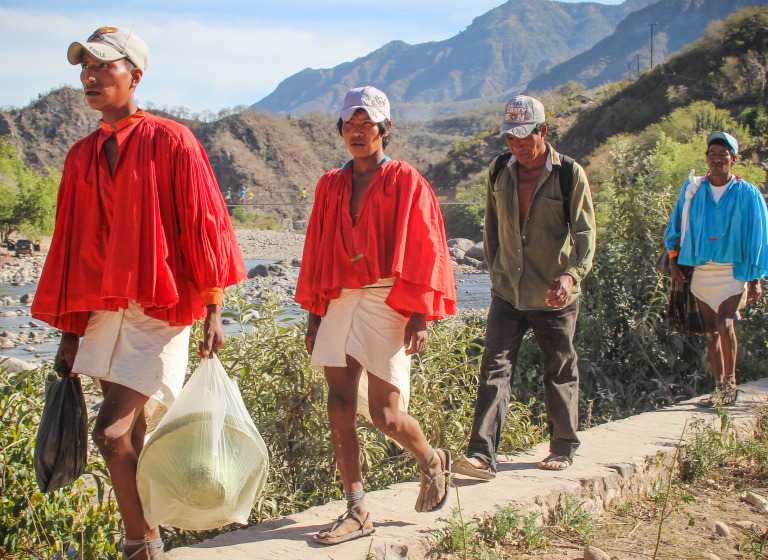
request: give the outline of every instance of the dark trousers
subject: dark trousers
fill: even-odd
[[[581,443],[577,437],[579,386],[577,357],[573,344],[573,340],[579,307],[578,299],[564,309],[548,311],[521,311],[505,300],[494,296],[489,309],[485,350],[482,358],[477,399],[470,442],[467,456],[482,460],[496,470],[496,460],[506,414],[512,391],[512,383],[519,351],[525,333],[531,328],[544,358],[544,385],[551,453],[572,458]]]

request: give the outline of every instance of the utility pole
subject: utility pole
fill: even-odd
[[[650,65],[651,71],[653,68],[653,36],[654,26],[658,26],[658,23],[648,23],[650,24],[645,24],[650,27],[650,35],[651,39],[650,50]]]
[[[640,68],[640,55],[638,54],[636,55],[635,55],[637,59],[637,74],[639,78]]]

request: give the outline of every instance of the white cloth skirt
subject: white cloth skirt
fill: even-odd
[[[691,291],[695,297],[705,303],[716,312],[723,301],[733,296],[744,294],[745,282],[734,279],[733,264],[710,262],[695,267],[691,283]]]
[[[166,322],[145,315],[139,305],[133,301],[129,301],[129,308],[116,311],[92,311],[73,366],[74,372],[91,376],[96,380],[102,380],[128,387],[151,398],[145,407],[145,415],[152,416],[159,403],[166,409],[172,404],[182,389],[188,363],[190,326],[171,326]]]
[[[400,393],[399,408],[407,413],[410,394],[410,357],[406,355],[403,343],[405,329],[408,319],[399,314],[385,303],[394,282],[394,278],[380,280],[377,284],[360,289],[342,289],[340,297],[331,301],[319,327],[311,360],[311,368],[324,373],[324,367],[346,367],[348,355],[358,361],[364,369],[358,388],[358,413],[371,420],[368,396],[368,375],[373,375],[394,386]]]

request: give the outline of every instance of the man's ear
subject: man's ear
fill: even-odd
[[[381,136],[384,137],[390,135],[392,130],[392,123],[390,120],[387,125],[387,129],[386,133]]]
[[[548,125],[545,123],[543,123],[540,132],[540,134],[542,138],[546,137],[548,132]]]
[[[138,68],[134,68],[131,72],[131,88],[135,88],[139,83],[143,77],[143,71]]]

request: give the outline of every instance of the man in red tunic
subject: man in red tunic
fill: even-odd
[[[440,207],[427,181],[411,165],[388,158],[383,151],[390,139],[389,103],[383,92],[369,86],[353,89],[347,94],[338,127],[353,160],[342,168],[328,172],[318,181],[295,298],[310,313],[306,344],[312,358],[311,367],[324,372],[329,388],[328,409],[333,445],[347,500],[347,511],[330,529],[315,536],[316,543],[335,544],[373,533],[373,523],[365,505],[355,420],[357,411],[416,457],[422,472],[422,483],[415,510],[422,512],[434,511],[446,504],[450,452],[431,448],[415,419],[407,414],[411,355],[424,349],[427,342],[426,321],[444,318],[457,310],[453,272]]]
[[[187,365],[190,326],[195,321],[204,317],[204,340],[198,344],[200,357],[211,356],[222,347],[221,305],[224,288],[245,278],[245,269],[220,190],[203,149],[190,130],[178,123],[142,112],[137,106],[133,94],[148,64],[149,48],[133,33],[125,28],[103,27],[84,42],[72,43],[67,54],[70,64],[81,64],[81,79],[88,104],[103,115],[98,130],[77,142],[67,155],[58,195],[55,233],[32,309],[32,315],[64,331],[54,367],[62,375],[88,374],[99,381],[105,396],[92,434],[109,470],[125,529],[124,558],[139,560],[164,558],[158,529],[146,524],[136,485],[136,466],[147,428],[147,416],[169,406],[181,390]]]

